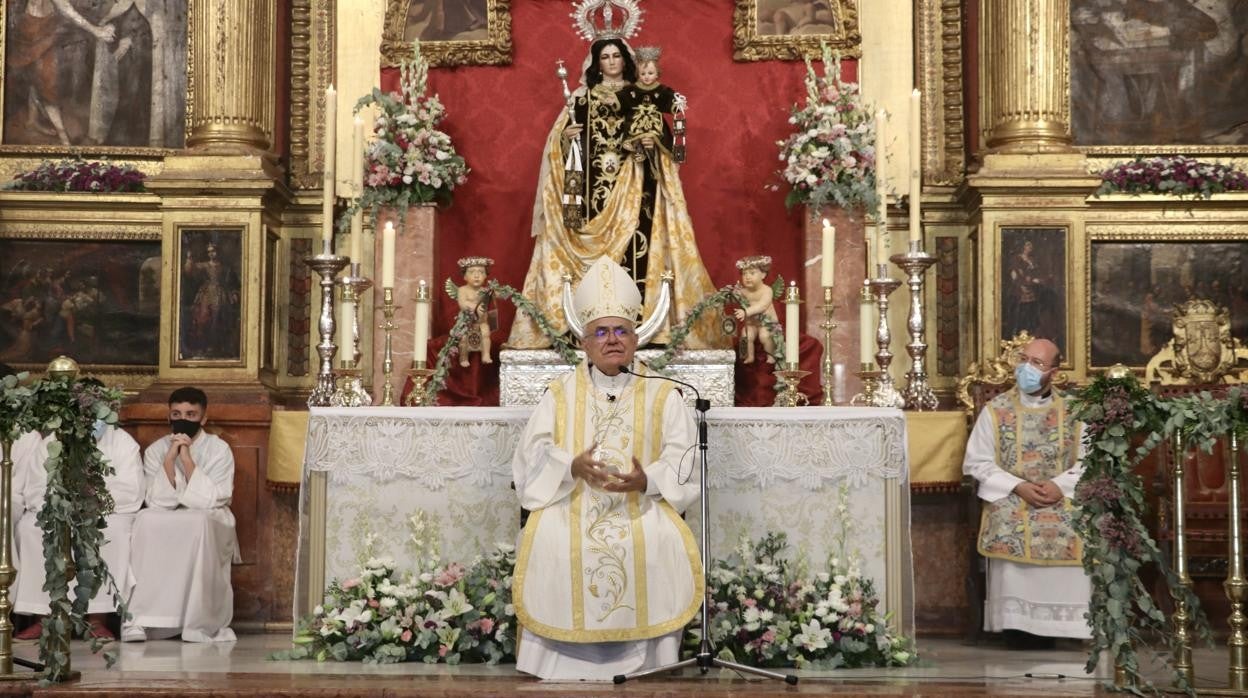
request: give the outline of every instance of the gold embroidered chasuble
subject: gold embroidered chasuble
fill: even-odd
[[[520,540],[512,595],[520,625],[539,636],[566,642],[614,642],[655,638],[681,629],[697,612],[704,592],[699,554],[692,533],[677,512],[697,501],[699,474],[694,470],[694,428],[688,409],[667,381],[634,379],[615,399],[593,385],[587,368],[581,367],[552,383],[521,438],[513,465],[521,502],[531,513]],[[650,482],[648,493],[613,493],[597,489],[570,475],[570,461],[594,443],[600,460],[625,472],[631,471],[634,456],[642,465]]]
[[[1055,391],[1049,404],[1036,407],[1024,406],[1015,387],[993,399],[985,408],[992,420],[998,466],[1011,474],[1031,482],[1049,480],[1074,467],[1078,460],[1082,426],[1070,416],[1064,396]],[[986,505],[982,515],[977,551],[983,556],[1036,565],[1082,565],[1082,543],[1072,525],[1075,508],[1070,498],[1064,498],[1056,506],[1033,508],[1012,491],[1008,496]]]
[[[596,101],[591,94],[588,120],[590,152],[585,153],[587,175],[585,196],[589,210],[583,230],[567,230],[563,222],[565,153],[562,135],[569,119],[565,108],[547,137],[535,200],[532,227],[535,245],[522,293],[538,306],[558,334],[568,331],[561,306],[562,276],[567,273],[576,278],[602,255],[619,262],[626,256],[638,228],[643,206],[652,209],[644,281],[643,317],[650,317],[658,298],[664,273],[673,273],[673,317],[686,317],[697,303],[716,290],[701,260],[677,167],[668,150],[658,149],[652,161],[637,162],[621,151],[626,127],[622,116],[611,117],[610,107],[624,109],[618,99]],[[518,312],[507,343],[515,349],[549,348],[550,342],[532,318]],[[712,312],[706,314],[692,329],[684,344],[691,349],[727,347],[727,342]],[[657,180],[653,197],[644,195],[648,167]],[[654,339],[658,342],[666,342],[666,329]],[[600,85],[593,89],[599,92],[608,89]]]

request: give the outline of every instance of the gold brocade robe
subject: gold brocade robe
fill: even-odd
[[[1015,387],[993,399],[985,408],[992,420],[996,445],[996,463],[1006,472],[1031,482],[1049,480],[1074,467],[1078,459],[1081,425],[1071,417],[1063,396],[1055,392],[1048,405],[1031,408],[1024,406]],[[1014,492],[984,507],[978,542],[978,551],[982,556],[1035,565],[1082,565],[1082,543],[1072,525],[1075,508],[1069,497],[1051,507],[1033,508]]]
[[[604,204],[595,199],[594,186],[590,185],[591,213],[582,231],[567,230],[563,223],[565,151],[562,134],[569,121],[566,108],[547,137],[534,207],[532,233],[536,240],[522,295],[533,301],[560,335],[568,330],[561,304],[562,276],[569,273],[575,280],[602,255],[620,263],[634,237],[643,205],[653,206],[646,264],[643,318],[648,318],[655,307],[664,273],[673,273],[673,317],[683,321],[695,304],[716,290],[700,257],[677,166],[666,149],[656,148],[653,162],[634,160],[625,153],[616,153],[609,159],[618,170]],[[520,349],[546,348],[552,344],[531,317],[517,312],[508,341],[510,347]],[[692,349],[728,347],[728,341],[719,328],[715,313],[705,313],[686,339],[685,346]],[[647,168],[655,168],[657,183],[653,202],[642,196]],[[666,330],[656,336],[655,342],[666,342]],[[586,152],[587,160],[601,159]]]
[[[587,367],[582,366],[551,384],[520,439],[513,466],[518,494],[531,513],[521,536],[513,585],[513,600],[520,625],[531,632],[557,641],[583,643],[646,640],[671,633],[685,626],[698,610],[704,591],[699,553],[692,534],[678,513],[698,499],[698,473],[693,470],[693,420],[669,382],[635,379],[613,400],[592,385]],[[650,482],[647,493],[609,493],[570,476],[569,462],[595,442],[601,459],[627,473],[634,457],[642,464]]]

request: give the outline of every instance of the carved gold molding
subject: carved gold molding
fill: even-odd
[[[512,47],[510,5],[512,0],[486,0],[487,26],[488,38],[483,40],[455,41],[421,41],[422,55],[434,66],[481,65],[504,65],[512,63]],[[404,39],[407,18],[412,0],[387,0],[385,15],[382,49],[382,67],[395,67],[411,56],[411,42]]]
[[[295,189],[320,189],[322,182],[324,128],[324,91],[333,81],[334,42],[335,26],[333,15],[333,0],[293,0],[291,12],[290,87],[290,160],[291,187]]]
[[[69,222],[45,225],[31,225],[13,228],[0,225],[0,239],[78,240],[159,241],[163,238],[159,220],[150,226],[136,225],[106,225]]]
[[[818,57],[821,53],[821,42],[826,42],[831,49],[848,58],[860,58],[862,49],[858,20],[857,0],[827,0],[827,4],[835,9],[838,20],[838,30],[835,34],[799,35],[760,35],[757,30],[758,0],[736,0],[733,19],[733,35],[734,61],[799,60],[809,57]]]
[[[1132,224],[1102,224],[1090,223],[1086,225],[1087,241],[1084,252],[1085,258],[1090,260],[1092,242],[1134,240],[1146,242],[1160,241],[1164,242],[1187,241],[1234,241],[1248,239],[1248,224],[1213,224],[1197,219],[1188,223],[1166,222],[1167,231],[1161,232],[1157,231],[1157,223],[1143,222]],[[1090,289],[1090,268],[1086,270]]]
[[[964,181],[966,160],[963,76],[962,28],[963,14],[961,0],[918,0],[916,21],[918,79],[923,95],[922,153],[924,181],[929,184],[955,186]]]

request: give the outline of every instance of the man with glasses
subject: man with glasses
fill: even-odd
[[[691,413],[669,381],[644,379],[646,369],[631,367],[638,342],[634,324],[643,300],[635,284],[622,267],[603,256],[585,274],[574,293],[573,310],[585,329],[586,362],[550,384],[520,438],[513,462],[513,477],[521,506],[531,512],[520,538],[513,588],[514,606],[523,631],[518,644],[517,670],[546,679],[610,680],[615,676],[676,662],[683,629],[699,608],[703,590],[698,550],[680,513],[699,499],[699,482],[693,459],[695,428]]]
[[[1035,339],[1022,350],[1015,373],[1016,385],[987,404],[978,417],[967,446],[962,470],[977,480],[979,497],[985,502],[977,549],[987,560],[987,590],[984,611],[984,629],[993,632],[1004,631],[1011,647],[1032,648],[1053,644],[1051,639],[1038,641],[1035,636],[1088,639],[1091,635],[1084,616],[1091,594],[1090,582],[1082,567],[1082,544],[1072,526],[1074,507],[1072,497],[1082,471],[1083,429],[1071,416],[1066,399],[1051,387],[1052,378],[1060,363],[1060,351],[1049,339]]]

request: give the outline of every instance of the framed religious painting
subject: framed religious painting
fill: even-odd
[[[0,235],[0,361],[25,370],[42,370],[50,360],[62,354],[74,358],[89,373],[156,373],[158,358],[161,293],[161,242],[159,229],[149,233],[129,232],[113,236],[108,233],[33,237]]]
[[[1033,336],[1052,340],[1062,352],[1064,365],[1069,365],[1068,339],[1067,228],[1063,226],[1000,226],[999,231],[999,251],[997,277],[999,281],[998,339],[1010,339],[1025,330]]]
[[[182,148],[185,142],[185,118],[191,97],[188,90],[188,15],[190,0],[168,0],[164,2],[66,2],[62,0],[15,0],[0,4],[3,26],[0,49],[3,108],[0,112],[0,151],[48,153],[62,152],[116,154],[147,154]]]
[[[857,11],[857,0],[735,0],[733,23],[733,37],[734,59],[740,61],[781,60],[799,60],[809,57],[819,57],[822,43],[844,57],[859,57],[861,53],[861,37],[858,26]]]
[[[1248,100],[1243,99],[1244,85],[1248,84],[1248,62],[1244,61],[1242,48],[1248,41],[1248,14],[1236,0],[1145,2],[1137,0],[1071,0],[1070,80],[1072,130],[1075,142],[1093,156],[1124,157],[1146,152],[1166,154],[1238,156],[1248,158]]]
[[[393,67],[410,57],[413,42],[419,40],[422,53],[433,66],[482,65],[511,64],[512,58],[510,0],[387,0],[382,49],[382,66]]]
[[[1090,226],[1088,260],[1088,351],[1090,371],[1120,363],[1139,370],[1172,339],[1172,322],[1175,309],[1189,300],[1206,300],[1229,311],[1231,335],[1242,342],[1248,340],[1248,238],[1241,236],[1196,235],[1110,236],[1102,237]]]
[[[243,227],[187,227],[176,229],[175,288],[175,306],[173,335],[175,339],[174,366],[243,366],[244,362],[242,327],[247,320],[241,301],[243,295],[242,278],[246,265]]]

